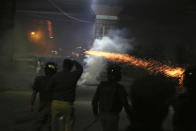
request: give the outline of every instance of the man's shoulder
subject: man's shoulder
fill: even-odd
[[[107,81],[100,81],[99,86],[102,86],[104,85],[111,84]]]
[[[56,73],[51,77],[54,78],[59,77],[61,75],[65,73],[62,71],[61,71]]]
[[[37,81],[43,80],[46,76],[40,75],[38,76],[36,76],[35,79]]]
[[[101,81],[100,84],[111,84],[116,85],[122,87],[123,87],[123,85],[117,82],[106,80],[105,81]]]
[[[109,81],[100,81],[99,85],[100,84],[107,83]]]
[[[38,90],[40,89],[40,87],[42,84],[45,78],[45,76],[43,76],[39,75],[41,76],[36,76],[32,87],[33,89]]]
[[[124,89],[124,87],[121,83],[117,82],[116,84],[120,87]]]
[[[112,87],[116,87],[120,89],[120,90],[124,90],[124,86],[117,82],[107,81],[101,81],[99,84],[100,87],[107,87],[105,86]]]
[[[121,93],[125,95],[127,95],[127,93],[123,85],[119,83],[117,83],[117,85],[119,93]]]

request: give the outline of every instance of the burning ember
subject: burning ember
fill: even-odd
[[[123,62],[128,64],[129,65],[143,68],[147,70],[156,74],[159,73],[161,73],[168,77],[179,78],[179,83],[181,87],[183,83],[183,75],[185,71],[185,69],[180,67],[176,67],[165,65],[157,61],[153,60],[149,60],[133,57],[135,56],[130,56],[127,54],[112,53],[108,52],[96,51],[85,51],[84,53],[86,54],[98,56],[101,56],[112,61],[119,62]]]

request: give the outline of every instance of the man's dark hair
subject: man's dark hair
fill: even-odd
[[[73,61],[69,59],[64,59],[63,64],[63,69],[66,69],[71,70],[73,66]]]
[[[56,63],[52,62],[47,62],[49,63],[46,63],[44,71],[45,71],[45,75],[52,75],[56,73],[57,71],[57,67]]]
[[[115,64],[112,64],[108,66],[107,70],[107,74],[108,80],[115,81],[117,82],[121,80],[121,70],[120,66],[119,66]]]

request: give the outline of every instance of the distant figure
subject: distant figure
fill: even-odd
[[[99,84],[92,101],[93,112],[96,118],[98,115],[100,119],[102,125],[103,131],[118,131],[119,118],[119,114],[122,110],[123,106],[128,114],[131,112],[130,107],[128,103],[127,94],[124,88],[121,84],[117,83],[121,80],[121,70],[119,66],[115,65],[112,65],[108,67],[107,72],[107,81],[103,81]]]
[[[37,60],[37,61],[36,65],[37,63],[36,68],[36,74],[40,74],[41,68],[41,61],[39,60]]]
[[[32,98],[31,96],[31,101],[30,110],[33,111],[34,102],[35,102],[37,94],[39,93],[40,103],[39,102],[38,116],[39,114],[38,119],[34,125],[33,129],[34,128],[37,131],[41,131],[45,124],[48,124],[49,126],[50,108],[50,93],[47,88],[50,78],[57,72],[57,68],[55,63],[51,62],[48,62],[45,66],[44,73],[45,71],[45,76],[40,76],[36,77],[32,87],[33,89]]]
[[[73,113],[73,106],[75,99],[75,93],[77,81],[78,81],[83,71],[82,65],[80,65],[77,61],[73,61],[69,59],[65,59],[63,62],[63,70],[60,72],[56,73],[53,78],[52,77],[49,87],[50,91],[51,89],[52,95],[51,114],[51,120],[52,118],[51,125],[52,131],[56,131],[55,125],[55,121],[59,114],[60,115],[64,117],[65,122],[63,125],[63,129],[64,127],[65,131],[72,131]],[[72,70],[73,66],[77,67],[76,68],[73,72]]]
[[[173,119],[174,129],[174,131],[196,131],[196,68],[194,67],[191,68],[186,70],[184,75],[184,79],[183,84],[184,82],[184,87],[186,90],[186,92],[178,97],[177,101],[174,107],[174,111],[175,111]]]
[[[169,107],[172,103],[173,99],[175,95],[175,84],[172,82],[165,80],[166,78],[161,77],[157,76],[151,76],[149,75],[142,78],[138,79],[133,83],[130,96],[131,96],[132,108],[133,111],[131,119],[131,131],[163,131],[162,126],[163,122],[167,116],[168,115]]]

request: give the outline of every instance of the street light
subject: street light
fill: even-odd
[[[36,33],[35,32],[31,32],[31,35],[35,35]]]
[[[30,32],[29,38],[31,39],[29,40],[37,41],[41,39],[42,33],[40,31],[34,32],[36,31],[31,31],[33,32]]]

